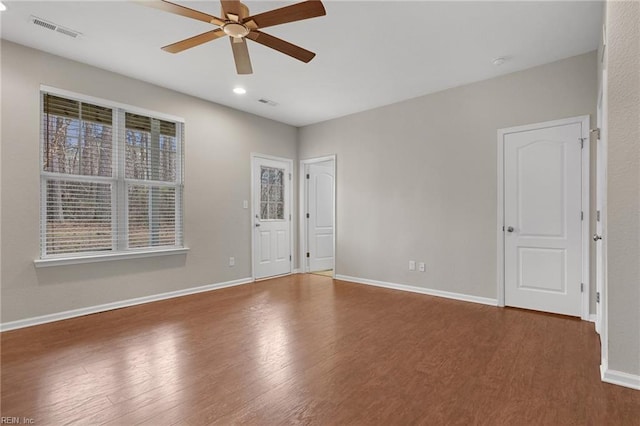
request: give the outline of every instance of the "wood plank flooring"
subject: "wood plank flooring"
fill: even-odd
[[[316,275],[296,275],[1,333],[1,416],[31,417],[36,425],[94,425],[327,424],[408,425],[419,424],[554,425],[640,425],[640,392],[600,382],[598,338],[590,322],[514,309],[504,309],[343,282]]]

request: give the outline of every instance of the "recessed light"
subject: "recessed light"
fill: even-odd
[[[0,3],[0,12],[3,11],[5,11],[7,9],[5,5],[1,2]]]
[[[507,58],[501,57],[497,57],[499,58],[495,58],[492,62],[494,66],[499,66],[505,63],[506,59]]]
[[[237,87],[233,89],[233,92],[239,95],[242,95],[246,93],[246,91],[245,89],[240,87]]]

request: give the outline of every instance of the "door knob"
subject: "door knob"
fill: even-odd
[[[511,226],[510,225],[507,229],[507,231],[511,233],[514,232],[514,228]]]
[[[593,240],[596,241],[600,240],[603,238],[600,235],[596,234],[593,235]]]
[[[260,227],[260,225],[261,224],[257,223],[256,222],[255,227]]]

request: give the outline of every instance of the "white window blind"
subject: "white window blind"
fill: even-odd
[[[42,96],[41,241],[41,258],[77,256],[134,251],[142,249],[183,248],[182,219],[183,163],[183,124],[129,111],[121,107],[110,107],[108,101],[101,105],[66,96],[43,92]]]
[[[172,246],[182,239],[181,231],[176,225],[181,219],[181,199],[177,181],[179,170],[177,159],[178,148],[177,127],[175,123],[130,113],[125,113],[125,170],[127,197],[128,246],[133,248],[163,246]]]

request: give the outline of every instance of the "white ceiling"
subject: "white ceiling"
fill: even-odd
[[[8,9],[0,15],[2,38],[292,125],[302,126],[504,74],[587,52],[597,48],[602,15],[602,4],[598,2],[510,2],[344,1],[324,1],[327,16],[264,29],[269,33],[317,53],[316,57],[307,65],[249,40],[254,75],[237,76],[228,40],[220,39],[175,55],[161,51],[160,47],[211,29],[211,25],[125,1],[3,1]],[[76,39],[41,28],[29,22],[32,15],[80,32],[82,36]],[[175,1],[186,6],[219,16],[219,2],[213,1]],[[246,3],[253,14],[295,3],[291,2],[254,1]],[[240,97],[231,92],[234,86],[244,86],[248,93]],[[492,59],[502,56],[510,59],[501,66],[492,66]],[[261,97],[279,103],[275,107],[259,103]]]

